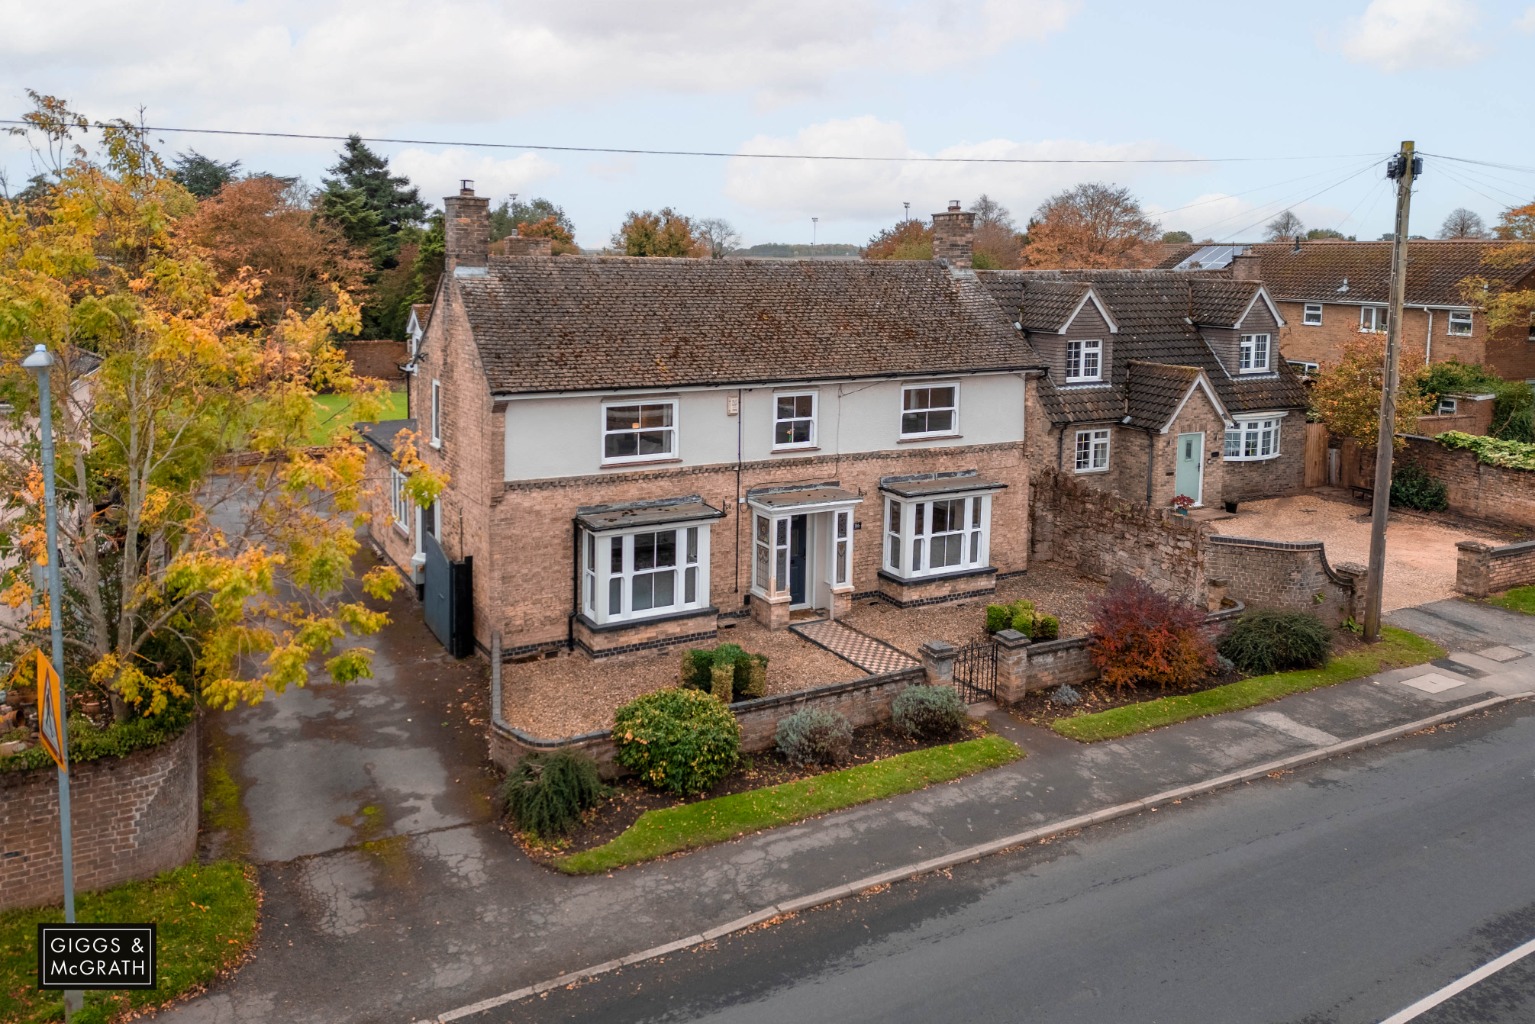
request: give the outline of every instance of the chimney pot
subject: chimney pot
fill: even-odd
[[[954,199],[956,200],[950,200],[948,206],[948,212],[958,212],[963,208],[960,200]]]

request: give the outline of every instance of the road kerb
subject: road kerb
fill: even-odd
[[[1293,768],[1385,742],[1529,696],[1520,694],[1497,696],[1408,723],[1222,775],[1207,781],[1185,785],[1147,797],[1125,802],[863,878],[850,883],[778,903],[690,937],[662,945],[445,1012],[414,1024],[446,1024],[558,987],[704,943],[747,928],[771,918],[837,902],[879,886],[907,880],[975,861],[999,852],[1144,811],[1193,796],[1206,794]]]

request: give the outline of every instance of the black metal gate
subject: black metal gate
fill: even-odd
[[[447,558],[435,536],[428,532],[422,538],[425,558],[423,595],[424,617],[432,632],[453,656],[461,658],[470,655],[473,647],[472,616],[472,559],[454,562]]]
[[[994,641],[987,639],[973,642],[960,648],[956,653],[953,669],[954,688],[968,705],[996,699],[996,687],[998,646]]]

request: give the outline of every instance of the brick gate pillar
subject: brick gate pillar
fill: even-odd
[[[923,642],[919,650],[928,685],[953,686],[954,663],[957,650],[952,644],[938,640]]]
[[[1009,628],[997,632],[993,638],[998,647],[997,658],[996,693],[998,701],[1004,703],[1013,703],[1021,700],[1027,691],[1028,661],[1028,650],[1031,640],[1019,631]]]

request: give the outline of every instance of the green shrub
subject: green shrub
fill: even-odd
[[[1103,682],[1113,686],[1116,695],[1126,686],[1137,687],[1143,683],[1158,685],[1162,689],[1191,685],[1209,674],[1214,664],[1215,651],[1200,631],[1205,619],[1205,611],[1162,595],[1143,583],[1133,579],[1110,588],[1093,606],[1094,619],[1089,640],[1089,654]]]
[[[898,731],[914,739],[928,739],[948,736],[958,731],[967,718],[967,708],[953,688],[920,684],[908,687],[897,696],[892,706],[892,722]]]
[[[617,762],[657,788],[682,796],[705,792],[727,774],[739,761],[740,726],[726,705],[707,694],[692,689],[669,688],[643,695],[616,710],[613,733]]]
[[[1448,509],[1447,486],[1416,463],[1406,463],[1393,474],[1390,492],[1390,505],[1429,512],[1439,512]]]
[[[1317,616],[1307,612],[1258,610],[1245,613],[1232,625],[1218,643],[1218,651],[1239,669],[1254,676],[1292,669],[1321,667],[1326,664],[1330,652],[1331,632]]]
[[[1535,470],[1535,444],[1513,440],[1499,440],[1494,438],[1467,434],[1462,432],[1447,432],[1437,436],[1436,440],[1446,447],[1472,451],[1480,462],[1503,468]]]
[[[1046,641],[1058,639],[1060,632],[1060,625],[1057,616],[1045,614],[1037,617],[1034,624],[1032,639],[1036,641]]]
[[[502,806],[519,828],[543,836],[553,836],[567,831],[585,810],[595,806],[605,793],[595,760],[583,754],[563,750],[550,753],[532,753],[521,758],[508,775],[500,791]]]
[[[698,690],[713,694],[728,703],[732,700],[749,699],[765,695],[767,657],[763,655],[750,653],[733,643],[723,643],[714,648],[690,649],[681,654],[680,685],[686,688]],[[716,678],[715,669],[720,666],[729,666],[731,676],[728,689]]]
[[[992,604],[987,606],[985,628],[990,635],[1010,628],[1032,639],[1056,639],[1059,634],[1059,623],[1055,617],[1041,614],[1030,600],[1021,600],[1006,604]],[[1054,633],[1047,637],[1039,635],[1038,631],[1043,628],[1047,630],[1053,626]]]
[[[1423,370],[1417,378],[1418,390],[1436,404],[1441,397],[1458,394],[1489,393],[1494,395],[1493,411],[1488,433],[1496,439],[1518,442],[1535,442],[1535,393],[1527,382],[1506,380],[1479,364],[1465,364],[1453,359],[1435,363]]]
[[[853,731],[848,719],[842,714],[828,709],[808,707],[778,721],[775,738],[778,752],[792,764],[835,764],[846,760],[850,753]]]
[[[1003,604],[989,604],[986,609],[986,618],[985,629],[988,634],[994,634],[1010,627],[1013,614],[1010,606]]]

